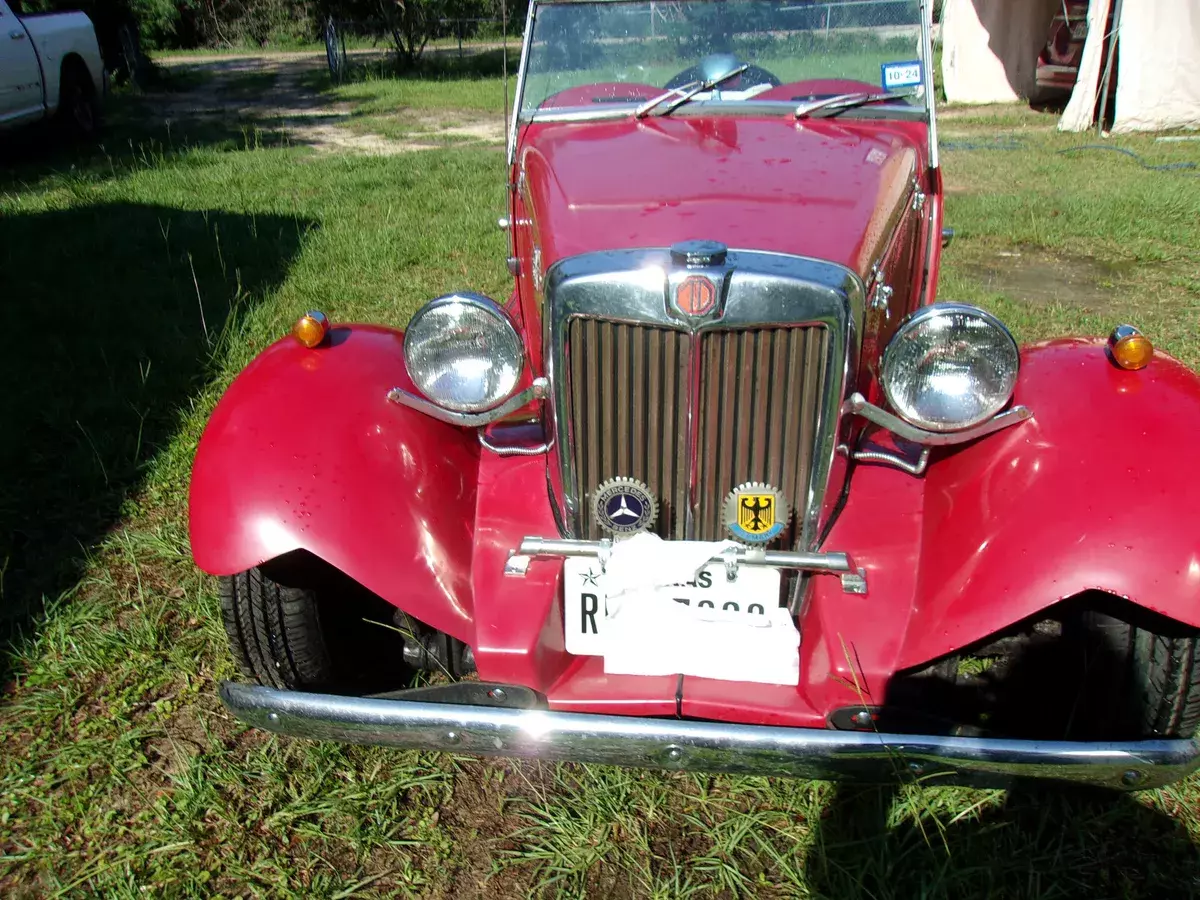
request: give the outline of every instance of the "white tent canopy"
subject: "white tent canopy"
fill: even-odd
[[[1174,128],[1200,128],[1200,4],[1196,0],[1112,1],[1118,8],[1115,24],[1118,38],[1114,131],[1141,131]],[[959,103],[1016,102],[1034,92],[1036,59],[1062,0],[946,0],[942,15],[943,79],[948,101]],[[1059,128],[1070,130],[1086,130],[1095,120],[1110,0],[1092,0],[1089,10],[1089,29],[1078,81]]]

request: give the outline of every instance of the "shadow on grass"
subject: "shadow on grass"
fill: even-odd
[[[311,224],[285,215],[251,216],[109,202],[58,211],[0,217],[0,294],[4,299],[4,348],[0,355],[0,470],[5,474],[0,493],[0,691],[12,675],[14,643],[35,630],[45,604],[77,584],[87,552],[125,513],[156,452],[167,444],[180,426],[181,412],[210,376],[210,360],[236,332],[238,313],[281,283]],[[183,452],[156,461],[155,489],[183,493],[191,453]]]
[[[1010,791],[1001,806],[955,819],[939,828],[926,816],[920,826],[910,816],[900,827],[888,827],[894,804],[906,802],[892,789],[842,786],[827,807],[804,867],[814,894],[839,900],[930,897],[963,898],[1026,898],[1191,897],[1200,892],[1200,855],[1181,822],[1137,802],[1131,796],[1098,790],[1070,790],[1044,786]]]
[[[0,190],[17,191],[33,188],[47,181],[66,177],[104,179],[160,165],[199,149],[228,151],[290,146],[294,144],[284,128],[263,127],[249,119],[232,116],[195,117],[183,116],[176,121],[164,121],[153,114],[149,103],[137,97],[125,96],[111,103],[103,132],[96,141],[80,144],[68,142],[50,125],[36,126],[17,130],[0,138]]]

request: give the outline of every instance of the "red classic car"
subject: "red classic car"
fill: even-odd
[[[245,368],[220,401],[200,442],[191,483],[191,543],[199,567],[218,576],[231,650],[250,681],[222,685],[223,700],[243,721],[287,735],[459,752],[777,775],[991,784],[1038,777],[1132,789],[1161,785],[1195,769],[1200,701],[1200,483],[1180,460],[1200,427],[1200,378],[1124,324],[1105,339],[1066,339],[1022,347],[990,312],[935,297],[945,230],[930,65],[930,10],[924,2],[533,2],[529,13],[508,146],[511,295],[505,302],[462,292],[433,299],[407,325],[333,323],[313,311]]]

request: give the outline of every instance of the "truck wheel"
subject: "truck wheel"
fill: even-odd
[[[333,682],[333,665],[325,643],[318,613],[316,592],[310,589],[284,586],[269,577],[257,567],[233,576],[220,578],[220,595],[222,615],[233,656],[244,674],[267,686],[290,689],[323,688]]]
[[[1103,703],[1112,714],[1111,728],[1118,733],[1134,737],[1191,737],[1200,725],[1200,632],[1151,613],[1139,613],[1136,624],[1105,612],[1091,611],[1081,617],[1091,651],[1089,689],[1094,708]]]
[[[60,83],[60,93],[56,121],[63,133],[74,141],[85,141],[93,137],[99,131],[101,114],[94,84],[84,64],[73,57],[64,63]]]
[[[403,636],[391,625],[396,609],[340,572],[309,555],[298,552],[231,576],[221,578],[219,588],[222,615],[232,654],[243,674],[269,687],[337,693],[370,693],[405,686],[413,672],[403,661]]]

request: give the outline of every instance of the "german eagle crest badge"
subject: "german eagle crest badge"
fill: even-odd
[[[790,512],[780,490],[760,482],[746,482],[736,488],[727,495],[723,509],[725,526],[735,539],[750,543],[765,544],[778,537],[786,527]]]

